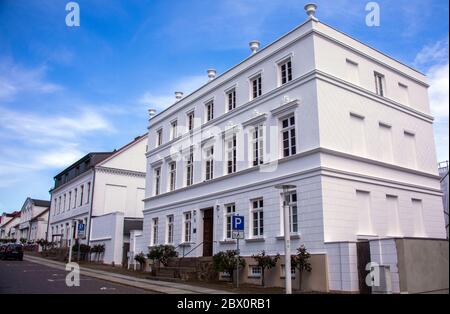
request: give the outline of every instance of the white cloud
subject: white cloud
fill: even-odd
[[[413,65],[417,67],[427,67],[447,62],[448,64],[448,55],[449,43],[448,38],[437,42],[433,44],[423,47],[421,51],[417,54],[415,59]]]
[[[430,88],[429,93],[431,108],[433,115],[438,119],[447,119],[448,121],[449,115],[449,61],[445,64],[434,66],[428,71],[427,75],[429,79]]]

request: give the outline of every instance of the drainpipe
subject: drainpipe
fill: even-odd
[[[91,225],[92,214],[93,210],[94,195],[95,187],[95,178],[96,174],[95,167],[93,167],[93,175],[92,186],[92,190],[90,198],[91,202],[90,208],[88,221],[87,223],[89,226],[87,234],[88,235],[87,240],[87,244],[89,247],[90,243]]]

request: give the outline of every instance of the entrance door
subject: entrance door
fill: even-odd
[[[359,290],[361,294],[370,294],[372,290],[371,287],[366,284],[366,278],[369,273],[366,269],[366,265],[371,262],[370,251],[370,245],[369,241],[362,241],[357,243],[357,258],[358,268],[359,286]]]
[[[130,248],[130,243],[124,243],[123,245],[123,249],[122,266],[123,268],[127,268],[128,266],[128,259],[129,259],[128,255]]]
[[[203,256],[212,256],[213,250],[213,209],[211,208],[203,211]]]

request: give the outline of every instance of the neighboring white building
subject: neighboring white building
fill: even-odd
[[[446,230],[447,234],[447,239],[449,236],[449,162],[447,161],[439,163],[439,172],[441,184],[441,188],[443,195],[443,201],[444,213]]]
[[[145,158],[147,134],[137,138],[117,151],[100,153],[90,153],[60,173],[55,178],[55,186],[51,191],[51,203],[49,230],[49,240],[59,242],[65,246],[70,238],[76,236],[77,225],[81,220],[86,226],[86,237],[80,241],[90,245],[105,244],[106,248],[105,255],[103,259],[105,263],[122,263],[122,246],[128,242],[127,235],[123,233],[129,223],[134,224],[135,219],[139,221],[142,230],[142,219],[143,201],[145,190],[145,171],[146,165]],[[121,232],[117,231],[117,225],[121,225]],[[112,216],[107,222],[100,222]],[[114,235],[120,234],[119,239]]]
[[[46,229],[48,218],[48,209],[50,206],[50,201],[43,200],[33,199],[29,197],[26,200],[21,210],[19,230],[20,230],[20,239],[25,239],[28,241],[33,241],[46,238]]]
[[[20,212],[16,211],[12,213],[3,213],[0,220],[0,239],[16,239],[15,234],[15,229],[14,227],[20,223]]]
[[[357,257],[391,266],[393,292],[400,291],[394,238],[429,238],[442,239],[446,237],[433,133],[433,118],[430,113],[426,77],[421,73],[319,21],[312,15],[307,21],[219,76],[209,70],[211,81],[150,119],[144,216],[143,251],[149,246],[160,244],[173,244],[181,254],[193,250],[188,256],[210,256],[216,252],[236,248],[236,242],[231,237],[231,215],[238,214],[246,217],[245,239],[240,244],[241,254],[248,257],[264,249],[269,254],[283,253],[283,223],[281,216],[283,200],[287,199],[292,207],[290,221],[292,254],[303,243],[314,256],[325,256],[325,276],[329,290],[358,291],[363,279]],[[297,187],[284,196],[274,187],[278,184],[293,184]]]

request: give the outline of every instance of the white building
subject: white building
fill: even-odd
[[[324,278],[320,290],[361,291],[365,262],[371,261],[390,266],[393,292],[403,291],[397,266],[396,239],[419,238],[442,239],[446,237],[433,134],[433,118],[430,114],[426,78],[423,74],[323,23],[311,14],[307,21],[257,52],[258,43],[252,43],[255,53],[216,78],[211,70],[209,82],[150,119],[143,235],[145,247],[160,244],[173,244],[181,254],[189,252],[189,256],[210,256],[216,252],[236,248],[236,241],[231,239],[231,215],[244,215],[246,222],[245,239],[240,243],[241,254],[248,257],[263,250],[270,254],[283,253],[284,241],[282,213],[282,203],[286,196],[292,207],[290,221],[292,254],[303,243],[318,262],[314,276],[318,276],[322,264]],[[274,187],[278,184],[292,184],[297,187],[284,196]]]
[[[137,138],[117,151],[98,153],[90,153],[60,173],[55,176],[55,185],[51,192],[51,203],[49,230],[49,240],[59,242],[65,246],[71,237],[77,237],[77,226],[80,221],[85,224],[87,232],[81,243],[92,245],[104,244],[106,248],[103,259],[105,263],[122,263],[123,248],[128,243],[129,225],[133,225],[133,228],[142,229],[142,219],[143,201],[145,190],[145,171],[146,165],[145,158],[147,134]]]
[[[45,239],[46,235],[48,218],[48,210],[50,206],[50,201],[44,200],[33,199],[28,197],[23,205],[21,210],[19,230],[20,230],[20,239],[25,239],[28,241],[35,241],[41,239]]]
[[[15,212],[9,213],[3,213],[1,217],[0,218],[0,239],[16,239],[15,235],[15,229],[14,227],[20,223],[20,212],[16,211]]]

